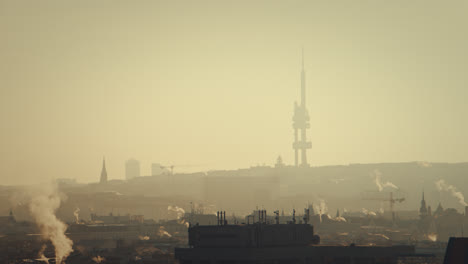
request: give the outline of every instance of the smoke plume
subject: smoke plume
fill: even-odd
[[[452,185],[447,184],[443,179],[440,180],[435,182],[435,184],[438,190],[441,191],[446,191],[451,193],[451,195],[455,197],[461,205],[466,206],[468,206],[468,205],[465,200],[464,195],[459,191]]]
[[[366,208],[362,208],[361,211],[362,213],[368,216],[377,216],[377,214],[373,211],[367,210]]]
[[[166,237],[171,238],[172,236],[171,234],[167,232],[163,226],[160,226],[159,231],[158,229],[158,233],[157,235],[162,238],[162,237]]]
[[[320,222],[322,222],[322,215],[326,214],[328,210],[328,208],[324,199],[319,199],[319,202],[314,204],[314,211],[319,213]]]
[[[30,211],[35,222],[37,224],[44,239],[50,240],[55,248],[56,263],[63,263],[63,262],[73,250],[72,247],[73,242],[65,235],[65,233],[67,226],[55,216],[55,212],[59,207],[62,199],[57,190],[55,185],[53,186],[45,186],[42,188],[31,198],[29,206]]]
[[[336,217],[333,219],[338,222],[347,222],[347,221],[344,217],[340,216]]]
[[[396,185],[391,182],[388,181],[383,183],[381,179],[382,173],[378,170],[374,170],[373,174],[374,178],[374,181],[380,192],[386,187],[390,187],[395,189],[399,189]]]
[[[168,207],[168,211],[176,212],[177,214],[177,219],[179,219],[183,217],[185,213],[185,210],[184,209],[177,206],[173,206],[169,205]]]
[[[168,206],[168,211],[177,213],[177,219],[179,220],[178,223],[181,224],[186,225],[184,226],[189,227],[189,223],[187,222],[183,219],[185,212],[185,210],[184,209],[177,206],[170,206],[172,205]]]
[[[80,209],[78,208],[76,208],[73,214],[74,214],[76,224],[80,223],[79,222],[79,215]]]
[[[36,260],[44,262],[48,264],[49,264],[49,260],[44,254],[44,252],[47,246],[45,245],[44,244],[38,254],[38,259]]]
[[[105,258],[98,255],[98,256],[92,258],[92,260],[96,263],[101,263],[106,260],[105,259]]]

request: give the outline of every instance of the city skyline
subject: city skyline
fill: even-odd
[[[166,165],[189,165],[194,167],[174,167],[174,171],[202,171],[212,169],[235,169],[264,164],[273,165],[279,154],[288,165],[294,164],[291,124],[292,103],[299,97],[301,60],[301,46],[305,51],[305,67],[307,71],[307,102],[311,123],[309,138],[314,144],[307,157],[311,166],[358,163],[426,161],[431,162],[466,162],[468,125],[464,121],[467,111],[465,100],[468,96],[466,70],[468,66],[467,37],[461,33],[468,22],[466,3],[456,1],[449,5],[435,1],[411,1],[377,2],[361,1],[352,6],[341,5],[334,1],[297,1],[292,4],[279,2],[267,6],[260,0],[251,4],[233,3],[228,8],[211,0],[199,3],[143,2],[136,4],[114,1],[83,1],[79,3],[57,3],[53,7],[43,4],[3,0],[0,19],[6,42],[0,43],[0,51],[3,61],[0,71],[0,97],[2,121],[0,184],[47,181],[51,178],[74,178],[83,182],[92,182],[99,178],[101,159],[105,154],[109,179],[125,179],[124,163],[131,156],[141,161],[142,175],[149,175],[150,164],[156,162]]]

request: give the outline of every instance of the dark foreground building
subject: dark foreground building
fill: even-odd
[[[389,246],[385,247],[377,246],[329,246],[319,245],[320,239],[317,235],[314,235],[313,226],[308,224],[297,224],[293,221],[287,224],[270,224],[261,220],[253,224],[229,225],[221,219],[216,226],[202,226],[196,225],[189,228],[189,248],[175,248],[175,258],[183,264],[260,263],[276,263],[303,263],[326,264],[330,263],[349,264],[400,263],[406,263],[405,260],[414,259],[415,255],[415,246]]]
[[[447,247],[445,256],[443,264],[464,264],[468,263],[468,238],[462,237],[450,237]]]

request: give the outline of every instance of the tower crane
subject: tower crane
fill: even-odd
[[[373,200],[385,202],[389,202],[389,205],[392,216],[392,222],[395,223],[395,214],[394,207],[395,203],[401,203],[405,201],[405,197],[394,198],[393,193],[394,192],[390,192],[388,198],[381,196],[385,193],[377,192],[364,192],[361,194],[363,200]],[[381,194],[380,195],[376,195],[379,194]]]

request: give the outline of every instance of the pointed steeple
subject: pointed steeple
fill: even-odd
[[[440,202],[439,202],[438,206],[434,212],[434,216],[439,216],[443,214],[444,210]]]
[[[422,218],[424,217],[427,216],[428,212],[426,205],[424,194],[424,190],[422,193],[422,195],[421,206],[419,211],[421,219]]]
[[[16,220],[13,213],[12,209],[10,207],[9,218],[10,223],[16,223]]]
[[[100,183],[106,183],[107,181],[107,174],[105,162],[105,156],[103,159],[103,162],[101,174]]]

